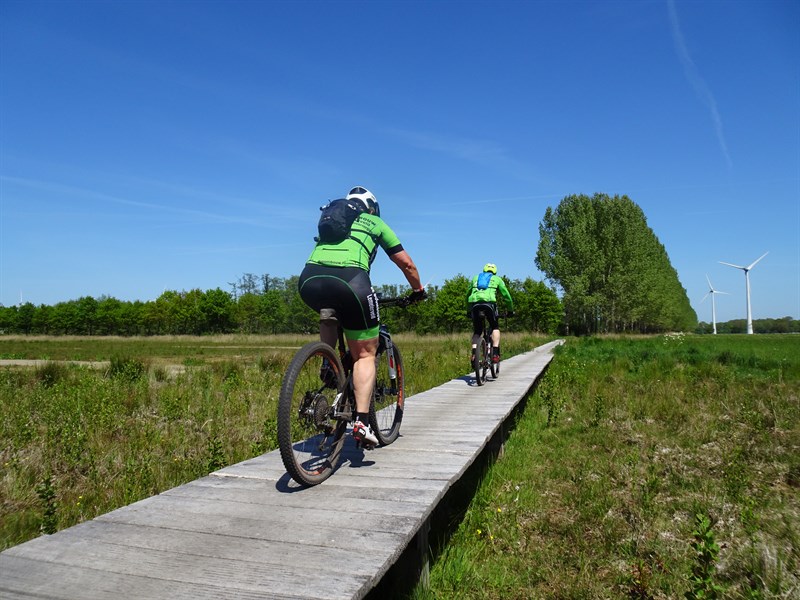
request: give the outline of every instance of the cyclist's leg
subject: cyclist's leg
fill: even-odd
[[[348,339],[347,343],[354,361],[353,372],[353,382],[356,400],[356,409],[359,414],[368,414],[376,374],[375,367],[375,360],[378,344],[378,337],[364,340],[356,340]]]
[[[376,378],[376,355],[379,341],[377,336],[366,339],[352,339],[348,337],[347,342],[353,361],[353,390],[356,404],[355,419],[352,433],[355,440],[368,449],[378,445],[379,441],[371,427],[369,414]],[[350,330],[346,330],[346,335],[355,333]]]
[[[377,445],[378,441],[369,424],[369,411],[375,383],[375,361],[379,340],[379,312],[377,296],[374,292],[367,272],[359,269],[354,269],[355,273],[346,282],[347,292],[339,295],[340,303],[337,307],[337,316],[342,326],[353,363],[353,386],[356,404],[356,422],[353,429],[354,437],[368,447]]]
[[[500,352],[500,334],[497,307],[495,303],[487,303],[487,309],[485,312],[487,318],[489,330],[491,331],[491,335],[493,350],[493,357],[498,357],[497,360],[499,360]]]
[[[472,304],[469,309],[473,325],[472,348],[475,349],[479,341],[483,331],[483,327],[482,312],[480,308],[481,304]]]

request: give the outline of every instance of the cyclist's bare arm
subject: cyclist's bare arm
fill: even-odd
[[[416,266],[407,251],[401,250],[400,252],[390,255],[390,259],[401,269],[413,291],[422,289],[422,286],[419,274]]]

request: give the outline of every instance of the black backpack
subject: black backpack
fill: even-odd
[[[335,199],[324,206],[320,207],[321,214],[318,224],[318,235],[314,241],[325,243],[338,243],[348,237],[353,222],[364,209],[360,202],[343,199]]]

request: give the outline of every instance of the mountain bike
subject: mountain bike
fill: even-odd
[[[482,386],[486,382],[488,372],[494,378],[498,377],[499,369],[499,363],[492,363],[492,357],[493,349],[491,333],[487,312],[494,310],[489,304],[477,304],[473,306],[473,313],[478,310],[478,316],[481,323],[481,334],[473,334],[471,345],[471,366],[474,371],[477,385]]]
[[[345,342],[343,331],[339,325],[337,350],[322,341],[310,342],[301,348],[294,356],[284,377],[278,403],[277,431],[280,454],[284,465],[292,479],[304,486],[315,486],[327,479],[337,467],[339,463],[347,429],[355,420],[355,399],[352,378],[353,361]],[[376,359],[376,380],[369,408],[369,423],[381,446],[392,444],[398,437],[404,409],[404,368],[401,354],[385,324],[381,324]],[[413,302],[407,297],[379,299],[379,307],[407,306]]]
[[[494,346],[492,340],[492,334],[489,324],[488,312],[494,310],[491,304],[475,304],[472,311],[479,310],[479,317],[481,324],[481,334],[473,334],[471,345],[471,366],[475,373],[476,381],[477,385],[482,386],[486,382],[488,373],[494,379],[498,379],[500,371],[500,361],[496,362],[493,361]],[[514,313],[507,312],[499,316],[510,316]]]

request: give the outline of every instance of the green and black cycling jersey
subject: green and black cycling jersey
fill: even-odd
[[[380,217],[364,212],[359,215],[353,223],[349,235],[342,242],[334,243],[318,242],[306,263],[334,267],[356,267],[369,272],[371,265],[375,258],[379,245],[390,256],[403,250],[400,240],[391,229]]]
[[[380,246],[390,256],[403,250],[401,243],[395,234],[381,218],[365,212],[360,214],[353,223],[348,237],[337,243],[318,242],[311,254],[299,279],[299,292],[304,302],[315,310],[334,309],[347,339],[357,340],[372,339],[378,336],[380,318],[377,299],[369,277],[370,268]]]

